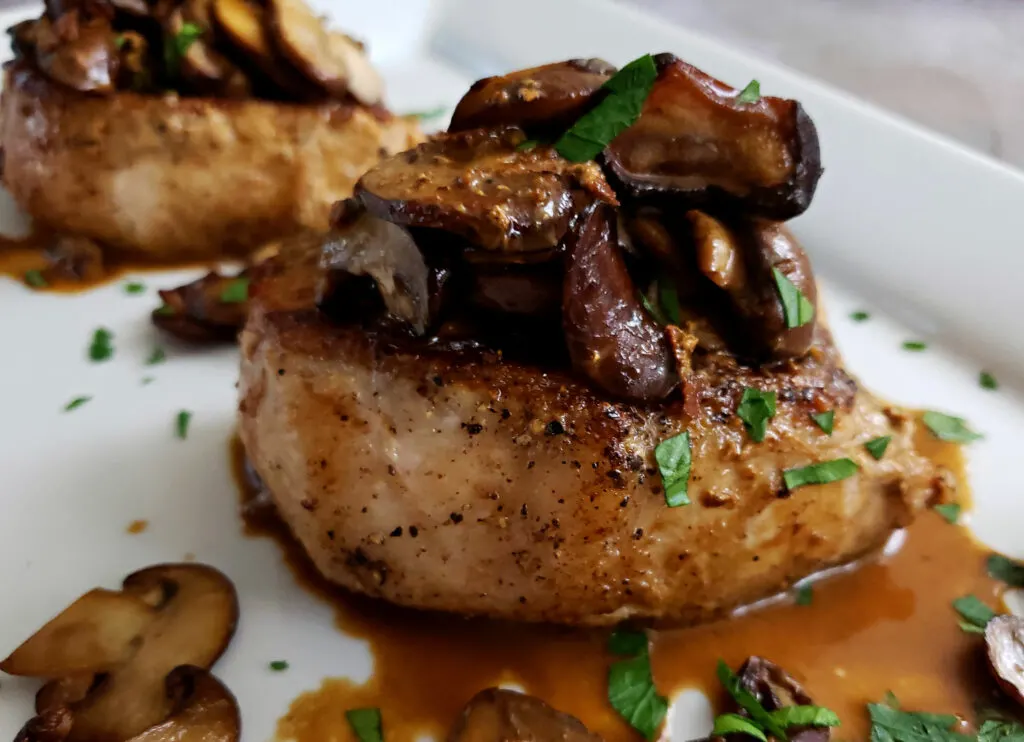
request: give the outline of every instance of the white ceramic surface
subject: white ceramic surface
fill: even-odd
[[[590,0],[520,0],[515,11],[475,0],[449,0],[395,22],[405,42],[382,56],[395,110],[417,110],[454,102],[470,81],[481,73],[569,56],[600,55],[619,63],[648,50],[672,50],[724,79],[740,84],[757,75],[765,92],[799,97],[819,124],[827,172],[814,207],[795,224],[824,278],[824,300],[849,366],[867,385],[897,401],[964,414],[987,437],[969,450],[976,508],[968,520],[981,538],[1001,551],[1024,556],[1019,530],[1024,514],[1015,468],[1017,435],[1024,426],[1024,402],[1020,395],[1024,341],[1015,319],[1024,313],[1024,294],[1016,289],[1024,264],[1019,245],[1024,228],[1024,176],[793,74],[619,7]],[[236,352],[232,348],[199,352],[169,345],[167,363],[150,368],[143,362],[159,338],[146,319],[157,287],[170,287],[188,273],[142,276],[150,291],[129,297],[118,283],[77,297],[36,294],[16,282],[0,279],[0,629],[0,657],[89,586],[116,586],[121,577],[139,566],[191,556],[222,568],[238,586],[243,611],[238,635],[216,671],[235,692],[243,710],[246,740],[267,740],[290,700],[328,676],[367,677],[371,669],[366,647],[333,629],[330,609],[296,586],[272,542],[243,539],[226,453],[235,409]],[[33,684],[3,677],[0,681],[0,739],[10,739],[30,712]],[[709,711],[700,698],[685,693],[685,711],[673,714],[673,738],[691,739],[706,733]],[[376,46],[387,47],[389,9],[380,3],[350,21]],[[101,324],[115,332],[116,355],[108,363],[90,364],[85,354],[92,331]],[[190,435],[184,442],[174,437],[174,416],[183,408],[194,412]],[[980,368],[993,369],[1004,386],[997,392],[984,391],[976,382]],[[927,353],[906,353],[899,346],[906,338],[930,341]],[[70,414],[61,411],[68,399],[93,394],[92,401]],[[861,308],[873,311],[873,321],[854,325],[847,314]],[[135,518],[151,522],[145,534],[128,535],[124,529]],[[266,663],[283,657],[290,662],[289,672],[271,673]]]

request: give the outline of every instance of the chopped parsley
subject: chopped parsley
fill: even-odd
[[[131,282],[127,282],[123,285],[123,289],[126,294],[135,295],[145,293],[146,287],[142,282],[133,281]]]
[[[982,724],[978,733],[978,742],[1024,742],[1024,726],[1017,722],[1006,719],[988,719]]]
[[[736,411],[737,417],[742,420],[750,438],[756,442],[764,442],[769,421],[776,413],[777,394],[773,391],[764,391],[748,387],[744,390]]]
[[[997,554],[992,554],[986,562],[988,574],[992,577],[1006,583],[1011,586],[1019,588],[1024,586],[1024,565],[1016,562],[1004,556]]]
[[[811,322],[815,315],[815,309],[813,304],[792,282],[784,273],[777,268],[773,268],[772,271],[783,307],[786,324],[788,328],[795,328],[803,326]]]
[[[175,308],[165,302],[159,307],[153,311],[153,314],[157,316],[172,316],[176,314]]]
[[[192,416],[192,412],[185,410],[180,410],[176,417],[176,434],[178,438],[183,440],[187,438],[189,428]]]
[[[932,509],[949,523],[952,524],[957,524],[961,510],[961,505],[958,503],[946,503],[934,506]]]
[[[926,350],[928,346],[926,343],[919,341],[905,341],[902,345],[903,349],[909,351],[918,352]]]
[[[780,725],[785,728],[796,726],[833,727],[840,725],[840,721],[836,713],[827,708],[810,705],[798,705],[794,706],[785,706],[776,710],[769,712],[770,716]]]
[[[155,346],[145,362],[146,365],[156,365],[162,363],[166,360],[166,354],[164,350],[161,346]]]
[[[972,594],[953,600],[952,606],[961,617],[960,628],[967,633],[983,633],[989,621],[996,616],[996,612]]]
[[[787,738],[783,726],[775,720],[750,691],[743,687],[739,677],[724,661],[720,659],[717,666],[717,676],[722,685],[742,710],[746,711],[754,723],[766,733],[784,742]]]
[[[141,379],[141,385],[147,385],[151,383],[155,380],[154,377],[150,376],[146,376]]]
[[[32,269],[25,272],[24,276],[24,280],[27,285],[33,288],[44,288],[49,286],[48,282],[45,278],[40,270],[36,269]]]
[[[968,429],[965,419],[933,411],[927,411],[922,415],[922,420],[935,437],[943,441],[965,443],[979,439],[983,436]]]
[[[668,325],[669,323],[668,319],[664,314],[661,308],[651,301],[647,294],[641,293],[640,295],[641,301],[646,311],[661,325]],[[653,285],[656,287],[656,283]]]
[[[666,504],[670,507],[676,507],[686,505],[690,503],[687,493],[688,482],[691,469],[691,446],[689,432],[687,431],[679,435],[667,439],[658,444],[655,450],[655,456],[663,482]]]
[[[530,151],[540,146],[540,141],[536,139],[526,139],[518,144],[515,148],[517,152]]]
[[[680,323],[680,305],[677,288],[673,280],[667,277],[663,277],[658,281],[659,293],[659,301],[664,314],[671,324],[678,326]]]
[[[850,319],[856,322],[862,322],[866,321],[871,318],[868,312],[861,310],[851,312]]]
[[[871,742],[973,742],[971,737],[951,731],[958,721],[956,716],[904,711],[885,704],[868,704],[871,723]]]
[[[787,489],[792,490],[807,485],[826,484],[846,479],[854,475],[858,470],[857,464],[849,458],[842,458],[813,464],[803,467],[784,470],[783,477]]]
[[[874,459],[879,460],[883,457],[891,440],[892,436],[883,436],[867,441],[864,445],[865,448]]]
[[[832,435],[834,426],[834,410],[829,410],[824,412],[810,415],[810,417],[815,424],[824,432],[830,436]]]
[[[998,383],[994,376],[990,372],[982,371],[979,375],[979,383],[981,387],[987,390],[994,390],[998,389]]]
[[[623,656],[633,656],[641,653],[647,651],[648,642],[647,637],[645,632],[622,628],[618,628],[609,636],[608,647],[609,651],[613,654]]]
[[[641,645],[634,636],[628,640],[628,646],[635,650],[632,658],[615,662],[610,666],[608,678],[608,699],[614,709],[633,727],[649,740],[653,740],[666,714],[668,706],[667,699],[659,694],[654,684],[646,638]],[[620,638],[615,647],[608,643],[611,650],[627,648],[627,640]]]
[[[229,281],[222,290],[219,298],[222,303],[241,303],[247,301],[249,297],[249,278],[243,276],[239,276]]]
[[[797,588],[795,598],[795,603],[800,606],[804,606],[811,605],[813,601],[813,587],[810,583]]]
[[[84,405],[92,399],[92,395],[85,395],[74,398],[63,407],[65,412],[72,411]]]
[[[603,84],[601,89],[606,92],[605,97],[593,108],[577,120],[555,143],[555,148],[563,157],[572,162],[585,162],[593,159],[621,133],[634,123],[639,117],[645,102],[657,78],[657,69],[651,55],[647,54],[627,64]]]
[[[114,350],[112,342],[114,337],[112,332],[106,328],[100,327],[94,331],[93,336],[88,351],[88,356],[92,362],[100,362],[108,360],[113,356]]]
[[[436,119],[444,116],[448,109],[448,107],[444,105],[440,105],[434,108],[410,113],[405,115],[419,120],[426,121]]]
[[[768,738],[763,730],[748,718],[735,713],[723,713],[715,718],[711,737],[720,737],[730,734],[742,734],[750,736],[763,742],[768,742]]]
[[[289,662],[282,660],[276,660],[271,662],[267,665],[271,671],[278,672],[286,671],[289,667]]]
[[[382,723],[381,714],[379,708],[370,707],[346,710],[345,716],[351,728],[360,742],[383,742]]]
[[[114,43],[115,49],[120,50],[124,46],[128,39],[122,34],[117,34],[114,39]]]
[[[163,48],[166,71],[172,77],[177,77],[180,72],[181,59],[186,55],[189,49],[203,34],[203,28],[197,24],[189,22],[184,22],[177,34],[165,36]]]
[[[741,90],[736,99],[739,103],[755,103],[759,101],[761,97],[760,88],[760,84],[757,79],[753,79]]]

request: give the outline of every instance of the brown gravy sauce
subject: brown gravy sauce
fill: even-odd
[[[981,638],[961,631],[950,601],[971,592],[992,606],[1002,606],[1002,585],[988,577],[983,563],[989,551],[973,539],[967,528],[952,526],[935,513],[925,511],[907,531],[904,546],[892,557],[876,559],[815,583],[811,606],[796,606],[789,598],[737,617],[702,626],[651,632],[653,669],[659,692],[670,696],[687,687],[702,690],[716,703],[722,698],[714,667],[720,657],[734,667],[754,653],[775,661],[802,680],[817,703],[835,709],[843,723],[832,738],[847,741],[868,739],[869,725],[865,705],[893,691],[906,709],[958,714],[973,720],[976,707],[997,705],[999,695],[984,666]],[[372,705],[381,709],[387,742],[412,742],[426,733],[443,740],[462,706],[480,689],[508,681],[574,715],[609,742],[637,742],[640,738],[612,710],[606,699],[606,676],[611,657],[604,652],[608,631],[518,625],[419,612],[361,598],[333,586],[320,577],[281,521],[265,510],[246,508],[246,534],[274,537],[301,585],[334,605],[338,629],[368,642],[374,661],[374,675],[363,685],[335,677],[297,698],[278,725],[277,738],[305,742],[354,739],[345,719],[344,710]],[[957,476],[960,503],[970,505],[960,447],[921,435],[919,449]],[[231,445],[236,478],[247,500],[256,494],[245,483],[243,450],[236,438]]]
[[[145,519],[137,519],[130,522],[126,528],[126,533],[133,535],[143,534],[149,527],[149,521]]]

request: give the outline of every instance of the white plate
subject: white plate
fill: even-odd
[[[827,171],[813,206],[794,226],[819,267],[831,321],[850,369],[875,391],[902,402],[964,414],[987,437],[969,449],[976,508],[969,521],[980,538],[1001,551],[1024,556],[1019,526],[1024,520],[1024,503],[1016,470],[1018,435],[1024,428],[1024,337],[1017,320],[1024,315],[1024,293],[1017,288],[1024,269],[1024,176],[797,75],[614,5],[590,0],[520,0],[514,7],[476,0],[390,2],[335,7],[319,3],[343,24],[367,36],[388,77],[394,110],[421,110],[456,101],[470,81],[483,74],[573,56],[603,56],[618,64],[647,51],[670,51],[739,86],[756,77],[766,92],[800,98],[818,124]],[[237,584],[243,613],[238,635],[216,670],[241,701],[246,740],[268,739],[290,700],[328,676],[368,677],[371,667],[366,647],[335,632],[330,609],[296,586],[272,541],[243,539],[226,453],[235,413],[236,351],[195,352],[171,347],[167,363],[148,369],[143,362],[158,338],[146,319],[154,295],[126,296],[118,283],[77,297],[39,294],[0,278],[0,644],[0,657],[89,586],[112,586],[134,568],[191,554],[224,570]],[[0,739],[11,739],[31,709],[32,685],[5,677],[0,685]],[[84,352],[94,329],[102,324],[115,332],[116,356],[107,363],[88,364]],[[187,441],[174,438],[174,416],[183,408],[195,413]],[[982,367],[996,372],[1003,387],[996,393],[981,390],[976,379]],[[150,288],[175,286],[187,273],[142,276]],[[705,732],[693,716],[678,714],[695,728],[672,730],[679,740]],[[928,353],[907,353],[899,347],[906,338],[927,340]],[[61,411],[68,399],[93,394],[93,401],[70,414]],[[873,311],[873,321],[854,325],[846,316],[855,308]],[[285,657],[292,667],[285,673],[266,672],[267,661]],[[148,519],[151,527],[139,536],[124,530],[134,519]],[[0,211],[0,229],[13,229],[14,219]]]

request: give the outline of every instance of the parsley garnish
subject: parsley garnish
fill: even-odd
[[[961,505],[958,503],[946,503],[934,506],[933,510],[946,520],[949,524],[957,524],[961,509]]]
[[[626,65],[601,86],[606,95],[597,105],[579,119],[555,143],[555,148],[563,157],[572,162],[585,162],[593,159],[621,133],[638,119],[648,95],[656,80],[658,72],[652,57],[648,53]]]
[[[1013,587],[1024,587],[1024,565],[1018,563],[1002,555],[994,554],[987,559],[987,570],[989,575],[994,578],[1004,582]]]
[[[187,54],[188,50],[203,34],[203,28],[195,23],[185,22],[176,34],[166,36],[164,42],[164,60],[167,73],[172,77],[177,77],[180,71],[180,61]]]
[[[973,742],[969,736],[950,731],[957,723],[956,716],[903,711],[884,704],[867,704],[872,724],[871,735],[871,742]]]
[[[662,277],[658,282],[659,290],[659,300],[662,308],[670,323],[677,326],[680,324],[680,304],[677,289],[674,281],[666,277]]]
[[[177,414],[176,421],[176,434],[178,438],[183,440],[187,438],[190,423],[192,415],[191,411],[182,410]]]
[[[92,399],[92,395],[83,395],[85,396],[80,396],[73,399],[65,405],[64,410],[66,412],[74,410],[80,407],[88,402]]]
[[[811,605],[813,601],[813,587],[809,584],[801,586],[796,590],[795,603],[800,606],[804,606]]]
[[[276,660],[270,662],[268,666],[271,671],[277,672],[286,671],[289,667],[289,662],[282,660]]]
[[[101,327],[95,330],[88,351],[89,358],[94,362],[100,362],[105,361],[112,357],[114,350],[112,342],[114,336],[112,332],[105,328]]]
[[[114,39],[114,43],[115,49],[120,50],[124,46],[127,41],[126,37],[121,34],[117,34]]]
[[[661,325],[668,325],[669,323],[668,319],[664,314],[661,308],[653,303],[646,294],[641,293],[640,295],[641,301],[646,311]],[[658,286],[655,282],[654,287]]]
[[[147,365],[156,365],[162,363],[166,360],[166,354],[163,348],[159,346],[155,346],[145,363]]]
[[[760,90],[760,85],[758,79],[753,79],[741,90],[736,99],[738,102],[745,103],[755,103],[759,101],[761,97]]]
[[[763,742],[769,742],[763,730],[748,718],[735,713],[724,713],[715,718],[711,737],[720,737],[732,733],[749,735]]]
[[[994,390],[998,389],[998,383],[994,376],[990,373],[985,371],[981,371],[979,377],[979,383],[982,388],[989,390]]]
[[[649,740],[653,739],[667,711],[668,701],[657,692],[652,675],[646,637],[645,635],[642,645],[632,636],[628,641],[629,647],[635,649],[635,656],[629,659],[616,662],[611,665],[608,678],[608,699],[612,706],[631,726],[639,731]],[[614,647],[609,642],[609,650],[626,649],[627,640],[621,638]]]
[[[768,422],[776,413],[776,406],[777,396],[775,391],[762,391],[754,388],[746,387],[743,392],[740,402],[736,410],[737,417],[742,420],[751,439],[757,442],[763,442],[766,435]]]
[[[434,108],[406,114],[406,116],[414,118],[423,121],[430,120],[442,117],[447,112],[448,106],[440,105]]]
[[[970,430],[964,419],[933,411],[927,411],[922,415],[922,420],[935,437],[943,441],[965,443],[979,439],[983,436]]]
[[[815,424],[824,432],[830,436],[832,435],[834,426],[834,410],[829,410],[821,413],[809,415],[810,417]]]
[[[47,281],[40,270],[36,269],[32,269],[25,272],[24,276],[24,280],[27,285],[34,288],[44,288],[49,285]]]
[[[797,726],[833,727],[841,725],[837,715],[831,709],[810,705],[799,705],[795,706],[785,706],[774,711],[769,712],[771,717],[782,726],[786,728]]]
[[[851,312],[850,319],[856,322],[862,322],[866,321],[871,318],[868,312],[861,310]]]
[[[670,507],[677,507],[691,503],[686,492],[691,468],[691,448],[689,432],[687,431],[679,435],[667,439],[658,444],[655,450],[655,456],[662,478],[665,491],[665,502]]]
[[[808,324],[814,319],[815,309],[811,301],[794,285],[790,279],[777,268],[773,268],[772,271],[783,307],[787,327],[792,329]]]
[[[751,692],[744,688],[738,676],[724,661],[720,659],[717,666],[717,676],[722,685],[739,706],[748,713],[753,722],[765,732],[784,742],[787,738],[783,726],[774,719]]]
[[[219,298],[222,303],[241,303],[247,301],[249,297],[248,292],[250,280],[246,277],[240,276],[229,281],[225,286],[220,294]]]
[[[536,139],[526,139],[518,144],[515,148],[517,152],[531,151],[536,148],[540,145],[540,141]]]
[[[1024,726],[1014,721],[1003,719],[989,719],[983,723],[978,732],[978,742],[1024,742]]]
[[[141,379],[141,385],[147,385],[153,382],[154,381],[154,377],[150,376],[146,376]]]
[[[792,490],[805,485],[825,484],[842,480],[853,476],[858,470],[857,464],[849,458],[841,458],[797,468],[784,470],[783,477],[787,489]]]
[[[972,594],[953,600],[952,606],[964,620],[960,622],[960,628],[964,631],[970,633],[983,633],[989,621],[996,616],[996,612]]]
[[[910,351],[917,352],[923,351],[927,349],[927,344],[923,342],[919,341],[905,341],[902,345],[903,349]]]
[[[128,282],[123,285],[124,292],[127,294],[140,294],[146,291],[145,283],[134,281],[132,282]]]
[[[637,631],[624,628],[618,628],[610,635],[608,643],[608,648],[611,653],[622,656],[634,656],[642,652],[647,651],[648,640],[646,634],[642,631]]]
[[[879,460],[883,457],[891,440],[891,436],[882,436],[866,442],[864,445],[865,448],[874,459]]]
[[[172,316],[176,314],[176,311],[174,307],[164,302],[162,305],[153,311],[153,314],[159,316]]]
[[[381,714],[379,708],[371,707],[369,708],[360,708],[347,710],[345,714],[347,721],[360,742],[383,742]]]

